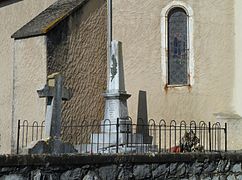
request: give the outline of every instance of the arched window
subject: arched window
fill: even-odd
[[[168,85],[185,85],[189,84],[188,79],[188,50],[189,52],[188,45],[188,36],[187,38],[188,32],[188,17],[185,11],[181,8],[174,8],[169,11],[168,16]]]
[[[162,48],[161,57],[162,77],[163,83],[165,87],[174,86],[178,86],[180,87],[194,84],[194,74],[193,35],[193,12],[191,8],[188,4],[181,1],[173,0],[175,1],[170,2],[166,7],[162,9],[161,16],[161,44]]]

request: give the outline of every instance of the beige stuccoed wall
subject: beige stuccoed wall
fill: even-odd
[[[1,16],[0,25],[0,41],[1,39],[0,48],[0,85],[1,83],[0,90],[0,125],[1,123],[0,130],[1,138],[0,143],[1,147],[0,148],[0,153],[10,153],[11,134],[12,118],[12,86],[13,82],[12,77],[13,72],[12,71],[13,67],[12,64],[13,60],[14,44],[14,40],[10,38],[12,34],[30,20],[34,17],[44,9],[54,2],[56,0],[26,0],[22,1],[15,1],[17,2],[12,4],[6,5],[4,1],[0,2],[0,18]]]
[[[234,21],[233,23],[234,10],[233,1],[229,0],[184,0],[192,9],[194,13],[194,26],[193,30],[194,36],[194,60],[195,62],[194,83],[193,87],[171,88],[166,89],[162,83],[161,58],[161,12],[163,8],[171,2],[171,0],[121,0],[113,0],[113,23],[114,27],[113,38],[123,42],[123,51],[125,71],[126,90],[133,95],[128,102],[130,115],[135,118],[137,113],[138,91],[143,90],[147,91],[149,118],[153,118],[157,120],[164,118],[167,120],[175,119],[180,120],[198,120],[211,121],[215,120],[214,113],[224,112],[228,113],[233,112],[232,102],[233,94],[235,65],[234,60]]]
[[[14,68],[13,72],[14,76],[13,91],[13,131],[12,138],[13,136],[12,146],[16,145],[17,125],[17,121],[21,119],[22,124],[24,120],[28,120],[30,126],[35,121],[40,124],[45,118],[45,106],[46,108],[45,98],[39,98],[37,92],[39,90],[43,88],[46,83],[47,73],[47,61],[46,36],[38,36],[38,37],[16,40],[14,44]],[[33,129],[29,128],[29,132]],[[21,137],[22,140],[22,133],[20,133]],[[31,141],[30,139],[27,141]]]
[[[126,84],[126,90],[133,95],[128,102],[131,117],[136,118],[137,111],[138,91],[143,90],[147,91],[148,99],[148,108],[149,118],[153,118],[157,120],[163,118],[167,120],[175,119],[179,120],[214,121],[219,121],[223,126],[226,121],[228,124],[228,149],[242,149],[241,133],[242,97],[242,75],[241,71],[242,65],[241,61],[242,53],[241,49],[242,31],[242,0],[186,0],[180,1],[188,4],[192,9],[194,13],[194,25],[193,29],[194,43],[194,83],[191,88],[169,88],[166,90],[162,82],[161,57],[161,12],[163,8],[173,1],[169,0],[139,0],[134,1],[124,0],[122,2],[118,0],[114,0],[114,38],[123,42],[123,46]]]
[[[234,149],[242,149],[242,143],[241,139],[242,133],[241,129],[242,125],[242,70],[241,72],[242,66],[242,53],[241,48],[242,48],[241,44],[242,38],[242,10],[241,12],[242,6],[242,1],[240,0],[234,0],[234,19],[235,23],[234,25],[235,29],[234,33],[235,41],[234,40],[235,48],[235,64],[234,83],[233,100],[232,105],[234,110],[234,114],[219,114],[217,117],[218,120],[222,122],[227,122],[229,131],[228,135],[229,143],[233,145]]]
[[[242,70],[241,72],[242,66],[242,48],[241,44],[242,38],[242,10],[241,12],[242,6],[242,1],[240,0],[235,0],[235,6],[234,4],[235,14],[235,62],[236,66],[235,71],[235,82],[236,82],[234,90],[234,106],[237,113],[241,116],[242,116],[242,74]]]

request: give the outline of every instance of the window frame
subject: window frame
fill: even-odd
[[[190,6],[187,4],[181,1],[171,1],[166,7],[162,9],[161,16],[161,59],[162,79],[162,83],[164,87],[183,87],[192,86],[194,83],[194,60],[193,39],[193,12]],[[187,71],[188,75],[187,84],[175,84],[169,85],[168,82],[168,42],[168,16],[171,10],[175,9],[173,8],[182,8],[186,13],[188,18],[187,21],[187,49],[189,50],[188,54],[187,63]]]

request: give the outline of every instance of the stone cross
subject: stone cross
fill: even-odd
[[[37,90],[37,92],[40,98],[46,98],[47,100],[46,116],[45,123],[45,137],[48,138],[60,139],[61,131],[61,104],[63,100],[66,101],[70,100],[72,95],[71,94],[70,90],[63,88],[63,78],[60,73],[55,73],[49,76],[48,77],[48,82],[43,89],[39,90]]]

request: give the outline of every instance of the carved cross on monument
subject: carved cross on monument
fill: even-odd
[[[70,100],[72,95],[71,94],[70,90],[67,89],[63,87],[63,78],[60,73],[55,73],[49,76],[48,77],[48,81],[44,88],[40,90],[36,90],[40,98],[47,98],[47,107],[46,111],[45,128],[45,136],[47,139],[52,138],[56,139],[60,139],[61,131],[61,105],[62,101],[66,101]]]

